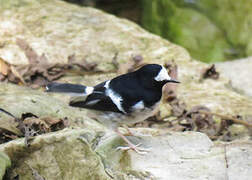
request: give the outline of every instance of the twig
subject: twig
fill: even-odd
[[[212,112],[204,111],[198,111],[203,114],[204,114],[217,116],[224,120],[230,120],[237,124],[241,124],[247,127],[252,128],[252,124],[249,123],[245,121],[241,120],[240,120],[236,118],[221,114]]]
[[[226,143],[224,146],[224,156],[226,168],[225,175],[226,173],[226,180],[229,180],[228,171],[229,166],[228,161],[226,149]]]
[[[14,116],[14,115],[7,111],[1,108],[0,107],[0,111],[10,116],[16,120],[18,119],[18,118]]]
[[[32,174],[34,178],[34,180],[45,180],[45,178],[40,175],[37,170],[33,168],[27,163],[26,163],[32,171]]]
[[[81,76],[90,75],[94,75],[105,74],[116,73],[116,70],[100,71],[86,71],[76,70],[68,69],[70,70],[65,70],[65,73],[68,73],[70,75],[77,75]]]
[[[25,124],[24,123],[21,119],[14,116],[14,115],[7,111],[1,108],[0,107],[0,112],[2,112],[10,116],[15,119],[15,121],[19,122],[18,123],[18,126],[21,131],[23,134],[25,138],[24,142],[26,147],[29,147],[30,143],[31,140],[33,139],[37,132],[32,129]]]

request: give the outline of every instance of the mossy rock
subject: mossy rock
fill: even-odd
[[[177,1],[167,0],[153,0],[155,1],[142,0],[143,11],[142,16],[142,23],[144,27],[150,31],[162,36],[188,49],[191,55],[196,59],[206,62],[214,62],[223,61],[240,57],[250,56],[252,53],[251,49],[252,45],[250,36],[251,32],[251,28],[247,28],[252,20],[251,15],[252,4],[250,1],[222,0],[183,1],[181,0]]]
[[[11,162],[9,157],[4,153],[0,151],[0,179],[2,180],[2,179],[4,176],[6,169],[10,167],[11,166]]]

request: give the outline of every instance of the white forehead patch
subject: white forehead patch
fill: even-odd
[[[162,66],[162,68],[159,73],[154,79],[157,81],[170,80],[171,80],[170,76],[168,74],[167,69],[166,71],[165,67]]]

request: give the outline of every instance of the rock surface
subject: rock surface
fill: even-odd
[[[234,60],[236,61],[230,61],[221,63],[217,63],[216,65],[220,71],[222,75],[230,79],[231,83],[231,87],[238,91],[239,92],[245,94],[249,96],[252,96],[252,80],[251,82],[252,74],[252,70],[251,72],[252,66],[252,57],[247,57],[249,58]]]
[[[24,39],[38,55],[46,57],[49,63],[66,63],[71,55],[75,54],[76,60],[81,62],[84,58],[89,62],[96,62],[98,65],[98,69],[107,71],[115,69],[112,61],[116,53],[119,65],[130,61],[134,55],[141,55],[146,63],[158,63],[163,64],[166,62],[171,63],[173,60],[178,66],[178,79],[182,82],[177,89],[178,97],[184,102],[186,102],[189,109],[196,105],[204,105],[216,112],[227,114],[251,115],[252,101],[241,95],[227,88],[228,80],[224,78],[219,79],[218,81],[209,79],[201,81],[201,71],[208,65],[192,60],[187,51],[180,47],[145,31],[138,26],[126,20],[120,19],[91,8],[83,8],[60,1],[34,1],[20,0],[6,1],[2,1],[0,16],[1,19],[0,24],[0,41],[2,45],[0,49],[0,57],[8,63],[16,65],[29,63],[29,58],[21,48],[17,44],[17,39]],[[72,78],[73,79],[66,78],[63,80],[81,83],[88,85],[92,85],[117,75],[114,73],[107,73],[103,74]]]
[[[166,133],[166,135],[158,136],[150,138],[145,138],[144,142],[147,146],[151,146],[152,151],[147,156],[139,156],[133,153],[130,154],[132,159],[132,168],[137,171],[145,171],[147,175],[149,173],[148,177],[153,177],[153,179],[172,179],[181,180],[185,179],[188,180],[199,179],[197,180],[206,179],[215,179],[224,180],[226,179],[233,180],[237,179],[248,180],[252,173],[251,169],[252,147],[251,141],[227,143],[214,144],[206,135],[200,133],[190,132],[186,132],[184,133]]]
[[[95,130],[101,131],[99,130],[104,130],[104,127],[92,120],[88,117],[86,111],[82,111],[72,107],[68,106],[66,102],[62,101],[62,98],[60,99],[53,98],[50,94],[47,94],[43,92],[30,89],[31,88],[22,87],[11,84],[5,83],[0,83],[0,95],[1,107],[11,113],[15,116],[19,118],[21,117],[23,113],[31,113],[39,117],[49,117],[62,118],[67,117],[69,121],[69,126],[76,126],[97,129]],[[1,112],[0,115],[1,121],[2,123],[7,121],[11,124],[13,124],[12,118]]]
[[[6,169],[10,167],[11,166],[11,162],[10,159],[5,153],[1,152],[0,153],[0,179],[2,179],[5,173]]]
[[[72,177],[79,179],[87,178],[94,179],[145,179],[167,179],[167,175],[180,179],[211,178],[216,177],[225,179],[235,177],[232,170],[238,166],[245,170],[240,175],[245,179],[251,175],[251,165],[248,161],[251,157],[251,141],[234,142],[234,149],[228,144],[214,145],[205,135],[198,133],[165,133],[160,130],[148,129],[137,130],[144,134],[151,134],[151,137],[137,138],[130,138],[135,142],[142,142],[146,148],[151,148],[149,155],[141,156],[131,152],[124,152],[116,151],[117,145],[123,145],[121,140],[111,132],[107,131],[104,127],[88,117],[87,110],[75,109],[67,106],[68,97],[60,95],[52,95],[36,90],[6,83],[0,83],[0,97],[1,107],[19,117],[26,112],[30,112],[40,117],[47,116],[61,118],[68,117],[70,125],[69,129],[38,136],[33,140],[29,148],[25,147],[23,138],[0,145],[0,150],[6,153],[12,161],[12,166],[7,176],[13,177],[19,174],[21,179],[33,179],[32,172],[48,179],[68,179]],[[177,96],[181,101],[186,103],[188,108],[198,105],[205,105],[214,112],[231,115],[251,116],[252,100],[226,87],[229,81],[223,77],[217,80],[201,79],[201,71],[208,65],[192,60],[187,52],[182,48],[149,33],[129,21],[120,19],[91,8],[82,8],[55,0],[2,0],[0,8],[0,57],[5,61],[13,65],[28,64],[29,58],[17,43],[18,39],[24,39],[39,56],[45,57],[49,63],[66,63],[74,53],[76,60],[80,61],[84,58],[89,62],[96,62],[99,69],[104,71],[115,70],[112,60],[118,52],[117,60],[119,64],[128,63],[136,55],[141,55],[146,63],[170,63],[174,61],[179,67],[178,78],[182,83],[177,89]],[[83,76],[65,77],[61,80],[89,85],[93,85],[108,78],[116,76],[116,72]],[[234,163],[227,168],[223,145],[226,145],[227,159]],[[1,122],[12,122],[9,117],[0,113]],[[171,107],[166,107],[169,116]],[[174,169],[179,170],[177,174]]]
[[[12,162],[15,166],[11,168],[11,173],[8,174],[8,178],[12,179],[18,175],[21,179],[31,180],[35,178],[33,174],[35,172],[40,176],[46,179],[90,179],[109,179],[105,172],[100,159],[97,155],[91,148],[89,144],[88,140],[93,141],[95,137],[93,137],[94,133],[86,130],[63,130],[63,131],[55,133],[48,134],[41,136],[36,137],[31,144],[31,145],[28,149],[24,144],[23,138],[0,146],[1,150],[2,150],[8,154]]]
[[[205,134],[194,132],[188,132],[182,133],[170,132],[168,133],[160,130],[146,129],[137,129],[138,132],[145,133],[149,137],[135,138],[129,138],[135,142],[141,142],[145,148],[149,148],[150,152],[145,155],[140,155],[133,152],[127,152],[123,153],[116,150],[116,146],[123,145],[116,135],[110,135],[100,136],[92,131],[85,129],[65,129],[65,130],[36,137],[32,142],[29,148],[25,147],[23,139],[16,140],[0,146],[0,150],[8,154],[12,162],[15,166],[11,168],[8,174],[8,178],[13,178],[18,174],[20,178],[29,180],[34,178],[34,172],[48,180],[53,179],[126,179],[165,179],[169,178],[174,179],[200,179],[239,179],[246,180],[250,179],[251,175],[252,143],[250,141],[214,144]]]

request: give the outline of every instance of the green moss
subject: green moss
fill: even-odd
[[[116,179],[120,177],[121,176],[123,172],[128,172],[131,168],[131,161],[129,153],[127,151],[123,151],[117,150],[118,145],[119,146],[123,146],[125,145],[123,140],[119,137],[117,135],[113,135],[113,136],[106,138],[107,139],[103,141],[103,143],[98,146],[97,147],[95,151],[100,157],[106,170],[106,171],[110,172],[111,176],[115,177]]]
[[[5,153],[1,152],[0,153],[0,179],[2,180],[3,177],[7,168],[11,166],[11,162],[10,159]]]
[[[85,130],[77,129],[73,130],[65,129],[65,130],[36,137],[29,148],[25,147],[23,140],[17,140],[7,144],[0,146],[0,149],[7,153],[11,159],[13,163],[13,165],[8,173],[8,177],[10,178],[18,174],[21,179],[33,180],[31,167],[38,172],[42,176],[46,179],[54,178],[55,179],[100,179],[102,180],[109,179],[106,174],[104,170],[103,166],[98,156],[92,149],[86,138],[82,134],[91,134],[92,137],[95,137],[94,132],[90,130]],[[1,161],[1,155],[0,158]]]
[[[143,12],[142,21],[143,26],[150,31],[162,36],[188,49],[190,53],[194,58],[207,62],[213,62],[242,57],[252,55],[252,48],[250,35],[252,31],[249,24],[251,24],[252,18],[252,3],[249,1],[223,0],[212,0],[192,1],[192,2],[180,0],[176,1],[168,0],[156,0],[150,1],[146,0],[142,0]]]
[[[0,9],[8,9],[21,7],[26,6],[30,4],[29,1],[25,0],[10,0],[12,1],[8,0],[0,0]]]

